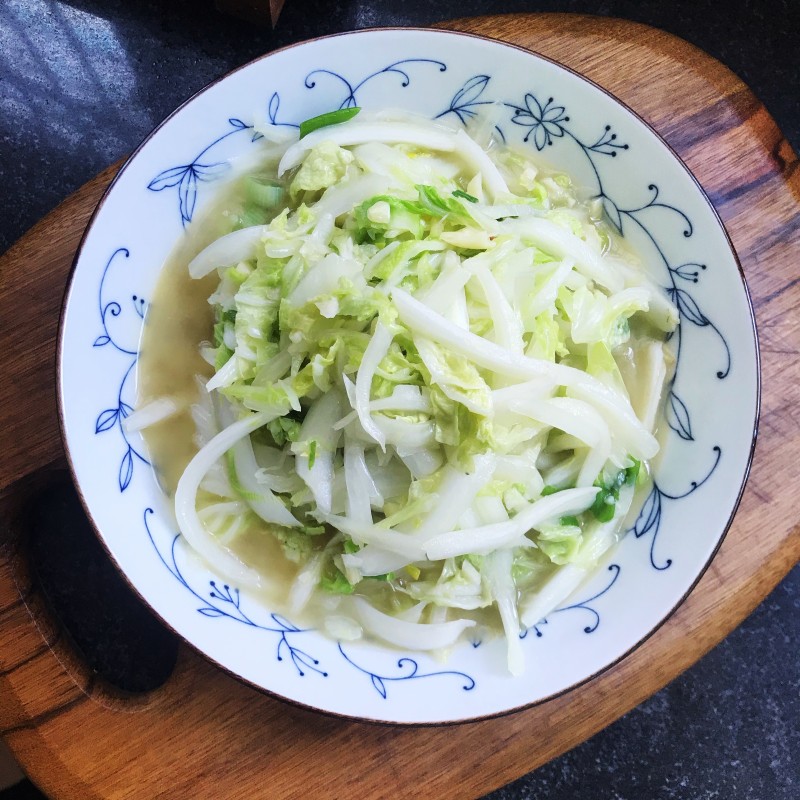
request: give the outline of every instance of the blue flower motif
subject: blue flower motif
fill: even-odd
[[[526,143],[533,134],[535,145],[538,151],[543,150],[545,146],[552,145],[554,137],[559,138],[563,136],[565,132],[561,123],[568,122],[570,117],[565,114],[565,107],[555,104],[554,98],[550,97],[543,107],[533,94],[527,93],[524,98],[525,108],[513,106],[515,112],[511,122],[530,129],[523,139]]]

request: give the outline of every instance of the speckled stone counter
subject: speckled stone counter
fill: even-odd
[[[211,80],[270,49],[317,35],[377,25],[427,25],[447,18],[514,11],[568,11],[624,17],[660,27],[689,40],[724,62],[750,86],[769,109],[795,149],[800,149],[800,2],[747,0],[644,3],[637,0],[542,0],[528,3],[461,0],[386,2],[288,0],[276,31],[264,30],[220,15],[208,0],[5,0],[0,5],[0,250],[4,250],[57,203],[98,172],[130,151],[171,110]],[[683,676],[591,740],[535,772],[490,795],[491,800],[534,798],[541,800],[793,800],[800,798],[800,569],[796,567],[760,608],[734,633]],[[76,533],[62,559],[42,568],[53,598],[92,664],[134,684],[143,676],[156,678],[165,665],[136,663],[137,675],[130,675],[137,641],[120,641],[118,628],[98,615],[70,579],[70,564],[79,558],[100,585],[107,581],[111,595],[122,591],[92,536]],[[65,511],[42,520],[54,543],[60,539],[57,520],[80,514],[68,489],[52,505]],[[119,601],[124,613],[141,618],[142,637],[169,637],[127,596]],[[24,785],[0,794],[0,798],[40,797],[34,787]]]

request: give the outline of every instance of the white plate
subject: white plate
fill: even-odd
[[[565,68],[521,49],[468,35],[426,30],[377,30],[330,37],[291,47],[257,60],[205,89],[167,119],[142,145],[115,180],[95,214],[77,258],[62,318],[59,388],[65,441],[84,501],[105,546],[134,587],[168,625],[207,656],[246,681],[289,700],[334,714],[399,723],[434,723],[474,719],[530,705],[587,681],[643,641],[679,604],[707,566],[730,523],[748,472],[758,413],[759,367],[752,311],[739,266],[721,223],[691,174],[651,129],[603,90]],[[144,315],[161,267],[187,223],[209,201],[230,160],[254,153],[260,144],[252,125],[257,118],[287,128],[319,113],[354,104],[370,109],[397,107],[462,123],[491,101],[503,103],[501,135],[540,154],[601,196],[609,217],[648,259],[655,279],[680,309],[677,374],[667,402],[669,431],[653,488],[632,531],[567,603],[524,637],[527,671],[521,679],[508,676],[503,640],[460,644],[446,663],[365,643],[340,645],[295,624],[218,578],[184,552],[150,468],[142,438],[124,432],[121,422],[134,406],[138,344]]]

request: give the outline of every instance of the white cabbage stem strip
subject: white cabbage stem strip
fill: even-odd
[[[635,415],[627,399],[601,384],[601,389],[584,385],[576,385],[568,388],[570,395],[591,404],[607,421],[617,443],[630,454],[639,459],[651,459],[659,451],[659,444],[653,435],[646,429]]]
[[[316,297],[333,292],[338,285],[341,278],[351,279],[361,274],[362,265],[352,259],[345,259],[334,253],[330,253],[316,263],[312,265],[289,295],[287,301],[291,306],[301,307]]]
[[[462,129],[456,133],[456,148],[459,154],[474,171],[481,176],[484,187],[492,199],[509,192],[508,186],[499,171],[486,152],[469,137]]]
[[[522,354],[523,350],[522,326],[518,317],[490,270],[485,265],[479,265],[473,268],[473,273],[477,279],[484,293],[489,307],[493,325],[495,342],[500,346],[513,353]]]
[[[287,351],[281,351],[263,365],[259,370],[255,382],[260,385],[266,385],[276,382],[284,377],[291,367],[292,359],[291,354]]]
[[[494,454],[474,456],[474,470],[470,473],[462,473],[450,467],[446,468],[446,472],[437,490],[438,500],[433,510],[425,516],[414,532],[419,536],[426,536],[444,530],[453,529],[464,509],[471,507],[475,498],[491,479],[494,472],[496,461]]]
[[[369,406],[370,413],[377,411],[414,412],[430,414],[432,410],[429,399],[421,392],[420,387],[401,385],[394,390],[393,394],[388,397],[370,401]],[[353,411],[334,423],[333,428],[337,430],[344,428],[358,417],[357,412]]]
[[[363,598],[354,595],[351,600],[356,616],[366,631],[383,640],[398,647],[422,651],[437,650],[452,646],[466,629],[475,626],[475,621],[466,619],[437,623],[417,623],[405,621],[378,611]]]
[[[203,520],[213,517],[220,517],[236,515],[243,515],[247,509],[247,505],[242,501],[235,500],[231,501],[225,501],[209,505],[203,508],[198,512],[198,516]]]
[[[482,526],[474,529],[453,531],[428,538],[424,546],[425,554],[430,561],[470,554],[487,554],[494,550],[515,545],[530,530],[543,523],[561,516],[582,513],[591,505],[599,489],[595,486],[561,491],[538,500],[531,504],[507,522]]]
[[[516,380],[546,379],[557,385],[567,386],[571,393],[588,402],[613,421],[623,444],[629,444],[633,454],[640,458],[651,458],[658,450],[658,443],[650,433],[645,430],[633,412],[628,400],[593,377],[575,368],[513,353],[475,334],[462,330],[399,288],[392,295],[402,321],[416,334],[428,337],[467,357],[477,365]]]
[[[313,554],[296,576],[289,591],[288,602],[289,611],[293,614],[299,614],[306,607],[320,580],[325,559],[325,552]]]
[[[402,122],[357,122],[353,121],[313,131],[288,148],[278,165],[278,176],[299,165],[311,149],[324,141],[334,143],[340,146],[351,146],[375,142],[387,144],[406,143],[442,152],[452,152],[457,146],[456,137],[450,132],[438,126],[417,124]]]
[[[524,658],[520,638],[520,625],[517,604],[517,590],[512,575],[513,553],[508,549],[493,551],[485,559],[482,573],[486,579],[500,615],[507,641],[507,657],[509,672],[514,676],[520,676],[524,670]]]
[[[262,582],[257,571],[246,565],[230,551],[219,544],[199,519],[196,507],[196,496],[201,482],[207,471],[237,442],[285,413],[287,408],[273,411],[258,412],[236,422],[221,431],[193,457],[180,478],[175,495],[175,512],[180,531],[189,545],[213,568],[240,585],[257,588]]]
[[[402,451],[398,448],[397,453],[400,458],[411,474],[416,478],[424,477],[432,474],[440,467],[443,462],[443,456],[440,450],[432,450],[424,448],[418,449],[406,449]]]
[[[578,474],[576,481],[576,486],[580,487],[592,485],[609,459],[611,452],[611,447],[610,442],[607,438],[603,443],[590,449]]]
[[[243,436],[233,445],[234,465],[239,483],[246,494],[245,499],[251,509],[266,522],[291,527],[300,526],[299,522],[280,500],[274,495],[270,489],[258,482],[256,475],[259,468],[254,455],[252,445],[248,436]]]
[[[568,278],[574,267],[574,262],[570,259],[565,259],[559,263],[551,277],[546,280],[536,293],[534,300],[526,309],[526,313],[532,317],[535,317],[553,307],[556,301],[558,291]]]
[[[355,554],[344,554],[342,558],[345,565],[356,570],[363,576],[376,576],[399,570],[413,562],[406,556],[384,550],[375,545],[367,545]]]
[[[445,313],[450,308],[455,294],[463,289],[470,277],[470,273],[462,267],[458,258],[453,251],[447,251],[445,263],[442,270],[428,290],[419,299],[434,310],[440,313]],[[453,260],[447,256],[454,256]]]
[[[535,379],[505,387],[500,388],[492,391],[492,403],[496,412],[509,411],[515,402],[534,400],[540,400],[552,397],[554,389],[552,381],[541,379]]]
[[[203,250],[188,264],[189,275],[196,280],[204,277],[217,268],[231,266],[254,256],[256,248],[263,238],[268,226],[259,225],[241,229],[225,235],[211,243]]]
[[[556,428],[574,436],[589,447],[610,446],[610,439],[606,422],[588,403],[568,397],[553,397],[548,400],[520,400],[511,404],[511,410],[550,428]]]
[[[347,497],[346,505],[347,516],[357,524],[367,526],[372,524],[371,504],[373,497],[379,498],[382,506],[382,500],[367,469],[364,457],[364,449],[346,436],[344,450],[344,469]]]
[[[311,441],[315,442],[315,456],[313,467],[309,466],[309,456],[298,447],[295,456],[295,471],[311,490],[318,508],[322,513],[330,513],[332,502],[334,471],[334,455],[341,435],[339,431],[334,429],[333,423],[341,414],[344,404],[340,391],[331,390],[325,394],[308,409],[299,433],[298,442],[305,448],[310,447]]]
[[[543,620],[572,594],[594,568],[599,558],[615,543],[618,530],[630,507],[634,493],[633,488],[625,486],[621,491],[614,517],[609,522],[596,524],[591,531],[587,531],[576,562],[563,566],[534,594],[523,600],[521,607],[521,620],[524,627],[529,628]]]
[[[580,473],[582,457],[579,452],[567,458],[556,465],[547,469],[543,473],[545,484],[558,487],[576,483]]]
[[[465,290],[462,288],[454,292],[450,306],[445,313],[446,318],[462,329],[468,331],[470,325],[469,314]]]
[[[124,419],[123,426],[126,432],[130,433],[142,430],[165,420],[176,414],[181,409],[181,405],[172,397],[163,397],[154,400],[138,408]]]
[[[373,418],[376,427],[381,433],[384,438],[385,443],[394,446],[399,455],[406,449],[415,450],[434,447],[436,445],[435,438],[435,427],[432,421],[409,422],[401,418],[393,418],[382,416]]]
[[[524,627],[529,628],[539,623],[567,599],[583,581],[587,574],[588,569],[572,564],[567,564],[562,567],[544,584],[535,596],[523,604],[521,612],[521,620]]]
[[[312,233],[309,238],[313,243],[327,249],[331,237],[334,231],[335,223],[335,218],[332,212],[321,213],[317,212],[318,221]]]
[[[320,219],[328,214],[333,220],[356,206],[373,196],[386,193],[389,188],[389,180],[383,176],[371,174],[359,176],[342,183],[333,186],[326,190],[321,199],[313,207],[314,212]],[[306,141],[309,137],[305,137],[301,143]]]
[[[653,341],[640,350],[637,359],[637,369],[645,375],[645,380],[639,383],[642,388],[637,399],[636,406],[639,417],[647,430],[652,432],[655,427],[656,419],[667,374],[667,370],[662,342]]]
[[[613,293],[623,289],[624,282],[620,275],[611,269],[600,254],[572,232],[551,221],[540,218],[527,218],[519,220],[510,221],[506,227],[508,231],[516,234],[548,253],[559,259],[574,259],[575,266],[589,278]]]
[[[381,263],[392,255],[400,246],[401,242],[396,240],[390,243],[380,250],[371,258],[366,263],[363,267],[363,273],[365,277],[370,278],[374,275],[376,270]]]
[[[343,533],[347,534],[358,545],[373,545],[384,550],[407,557],[409,563],[426,560],[424,543],[410,535],[397,532],[369,524],[361,524],[347,516],[335,515],[319,515],[320,519]]]
[[[375,423],[369,410],[371,383],[378,365],[388,353],[393,337],[392,332],[379,321],[366,349],[356,377],[355,392],[355,409],[362,427],[367,434],[385,451],[386,438],[384,434]]]
[[[238,355],[234,354],[228,360],[208,381],[205,388],[209,392],[215,389],[221,388],[230,385],[239,377],[238,364]]]

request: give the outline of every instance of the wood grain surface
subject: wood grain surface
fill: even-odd
[[[288,798],[389,797],[401,792],[441,800],[479,796],[528,772],[589,737],[665,685],[715,645],[752,611],[800,557],[799,511],[789,488],[800,482],[800,314],[800,172],[798,160],[761,104],[729,70],[692,46],[668,34],[630,22],[564,15],[518,15],[456,21],[446,26],[510,41],[561,61],[615,93],[659,131],[692,169],[723,218],[743,265],[755,305],[762,355],[763,393],[759,443],[751,476],[736,520],[708,571],[680,609],[642,646],[595,680],[557,699],[507,717],[446,728],[400,728],[343,721],[300,710],[240,684],[188,648],[182,648],[174,674],[163,688],[132,701],[102,686],[59,635],[29,577],[19,510],[24,499],[63,459],[57,424],[54,379],[57,320],[66,277],[84,226],[116,167],[110,168],[63,203],[2,257],[0,265],[0,348],[8,355],[0,388],[0,489],[2,546],[0,562],[0,730],[26,771],[53,798],[72,800],[119,798]],[[19,331],[16,308],[39,323]]]

